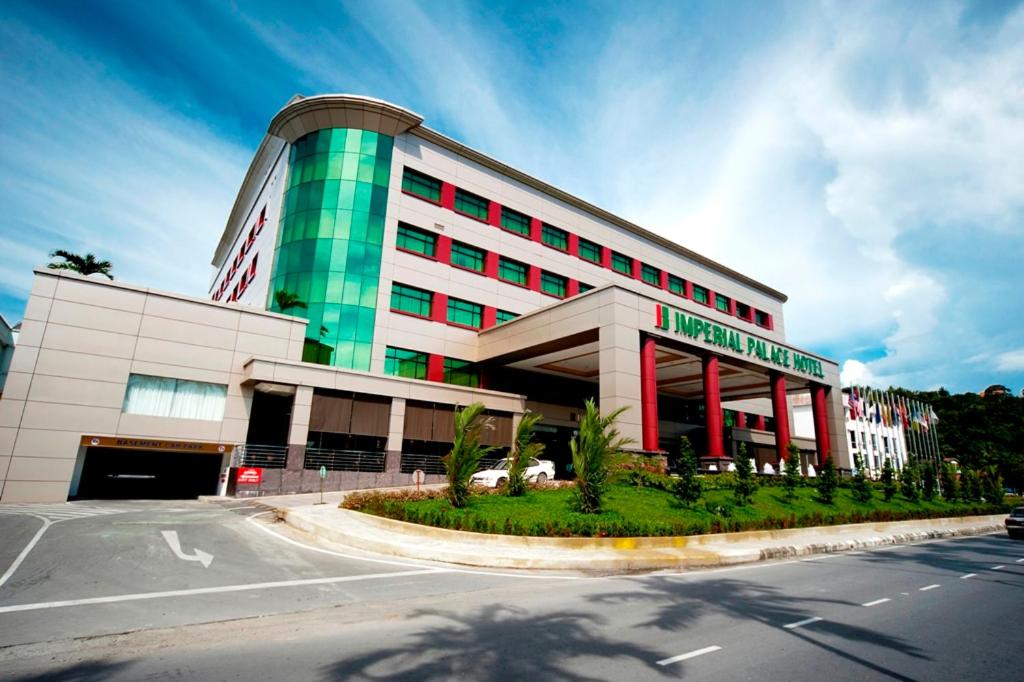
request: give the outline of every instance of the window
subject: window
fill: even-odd
[[[694,301],[707,305],[709,301],[709,293],[707,288],[695,284],[692,286],[693,298]]]
[[[756,310],[754,320],[757,325],[763,327],[768,328],[770,325],[770,316],[766,313],[760,310]]]
[[[749,305],[737,302],[736,305],[736,316],[742,319],[749,320],[751,313],[751,308]]]
[[[668,275],[668,290],[672,293],[682,296],[685,296],[686,283],[685,280],[674,275]]]
[[[542,271],[540,284],[542,292],[551,295],[563,298],[566,296],[567,286],[567,278],[546,271]]]
[[[436,203],[440,202],[441,189],[442,183],[438,180],[407,167],[403,170],[402,190],[404,191]]]
[[[568,250],[568,242],[569,234],[564,230],[547,224],[543,224],[542,229],[542,242],[547,245],[563,251]]]
[[[498,309],[496,312],[496,319],[497,325],[517,318],[519,314],[508,311]]]
[[[451,265],[464,268],[479,272],[484,272],[485,251],[459,242],[453,242],[451,246]]]
[[[579,293],[584,293],[587,291],[594,289],[594,286],[583,282],[578,282]]]
[[[482,306],[478,304],[473,303],[459,299],[448,298],[447,321],[461,325],[476,328],[480,328],[482,324]]]
[[[390,375],[408,378],[421,379],[427,379],[428,354],[426,353],[392,347],[387,347],[385,359],[385,373]]]
[[[632,275],[632,258],[616,252],[612,252],[611,257],[611,265],[613,270],[622,274]]]
[[[877,437],[874,433],[870,435],[871,443],[871,447],[872,451],[878,451],[878,448]]]
[[[657,268],[646,264],[642,264],[641,271],[641,278],[643,282],[657,286],[660,286],[661,271]]]
[[[882,437],[883,443],[883,447],[884,451],[886,454],[890,454],[890,448],[889,439],[886,435]]]
[[[501,227],[506,230],[528,237],[530,234],[530,217],[506,207],[502,207],[501,212]]]
[[[429,318],[431,312],[432,296],[431,292],[395,283],[392,287],[391,301],[390,303],[391,309]]]
[[[725,296],[720,294],[716,294],[715,299],[715,306],[717,310],[723,312],[728,313],[730,306],[730,299]]]
[[[500,279],[520,285],[526,286],[528,282],[528,265],[516,261],[502,257],[499,260],[498,275]]]
[[[437,236],[428,232],[404,223],[399,223],[398,228],[398,233],[396,245],[398,249],[420,254],[429,257],[434,257],[436,250]]]
[[[223,419],[228,386],[180,379],[130,374],[122,409],[123,413],[150,416],[212,421],[219,421]]]
[[[479,387],[479,371],[468,367],[472,364],[468,361],[460,360],[445,357],[443,367],[444,376],[443,378],[444,382],[449,384],[473,387]]]
[[[580,257],[586,260],[596,263],[601,263],[602,246],[585,239],[580,238],[578,242],[578,252]]]
[[[454,207],[456,211],[463,213],[483,221],[487,221],[489,210],[489,201],[479,196],[461,189],[456,189]]]

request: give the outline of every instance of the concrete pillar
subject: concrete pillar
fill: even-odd
[[[831,455],[829,427],[826,411],[826,401],[827,387],[820,384],[812,383],[810,387],[812,414],[817,449],[820,465]]]
[[[299,470],[303,468],[306,444],[308,440],[309,426],[313,393],[313,388],[306,386],[298,386],[294,398],[288,440],[288,454],[286,468],[290,470]]]
[[[723,416],[721,404],[719,368],[719,359],[718,355],[708,354],[702,360],[702,372],[705,407],[705,420],[707,439],[706,459],[718,459],[725,458],[723,435]]]
[[[788,446],[790,442],[790,433],[785,376],[779,372],[771,371],[769,375],[773,413],[775,424],[775,436],[777,456],[780,462],[788,457]]]
[[[646,451],[659,451],[659,430],[657,400],[656,367],[656,342],[653,337],[643,336],[640,342],[640,375],[642,426],[642,448]]]
[[[627,408],[619,417],[617,423],[621,435],[632,439],[636,443],[631,447],[640,447],[642,443],[642,419],[640,381],[640,358],[637,350],[638,338],[637,329],[611,322],[599,328],[599,408],[603,415],[621,407]],[[631,314],[636,317],[635,307]],[[624,314],[631,312],[625,309]]]
[[[404,424],[406,408],[406,398],[392,398],[391,405],[385,457],[385,473],[400,473],[402,443],[404,436]]]
[[[735,426],[738,428],[747,428],[747,416],[745,412],[741,411],[736,411],[736,422]]]
[[[758,430],[765,431],[766,429],[766,424],[765,415],[755,415],[755,419],[753,428]]]

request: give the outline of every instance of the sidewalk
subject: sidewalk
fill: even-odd
[[[553,570],[601,573],[716,567],[772,559],[835,552],[959,536],[976,535],[1003,531],[1003,515],[844,525],[839,526],[679,537],[633,538],[548,538],[479,534],[421,526],[342,509],[337,506],[346,493],[324,493],[325,504],[318,506],[319,494],[259,498],[260,503],[274,508],[280,519],[327,542],[391,556],[488,568]]]

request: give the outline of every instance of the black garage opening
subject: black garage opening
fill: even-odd
[[[86,452],[77,499],[188,499],[217,493],[222,458],[221,454],[159,451],[89,447]]]

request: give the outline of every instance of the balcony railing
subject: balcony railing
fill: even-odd
[[[287,446],[254,444],[240,444],[235,447],[232,458],[232,466],[239,467],[255,467],[277,469],[285,468],[287,460]]]
[[[321,465],[330,471],[347,471],[380,473],[385,471],[385,453],[381,452],[324,449],[318,448],[307,448],[305,452],[304,469],[320,470]]]

